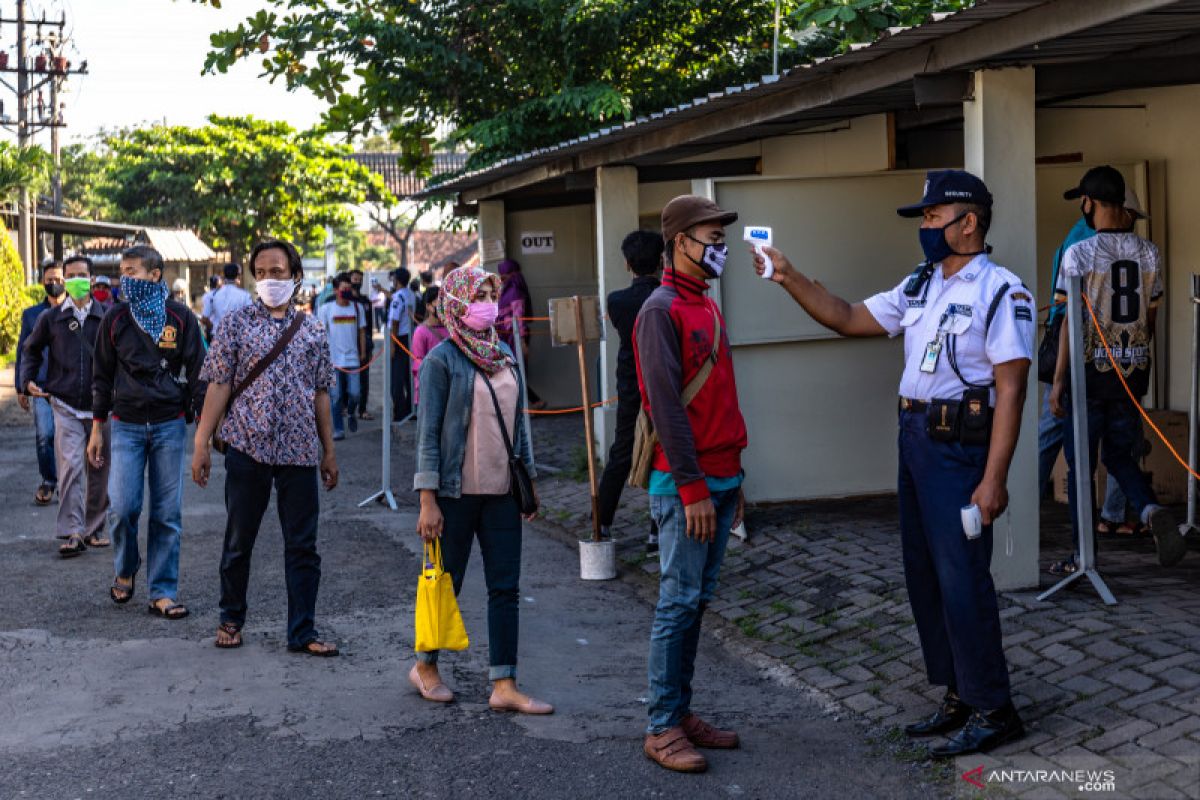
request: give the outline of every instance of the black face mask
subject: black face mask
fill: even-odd
[[[65,285],[62,283],[50,283],[44,285],[45,290],[48,297],[56,298],[62,296],[65,291]]]
[[[1080,210],[1088,229],[1095,230],[1095,207],[1093,202],[1093,207],[1090,212],[1085,210],[1087,204],[1086,201],[1081,201]]]

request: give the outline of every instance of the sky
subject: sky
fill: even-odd
[[[261,67],[254,60],[238,64],[225,75],[201,75],[210,33],[233,26],[267,4],[261,0],[224,0],[220,10],[186,0],[29,0],[32,10],[56,19],[65,10],[76,53],[69,56],[73,66],[86,59],[89,75],[71,77],[64,99],[67,143],[91,136],[102,129],[165,121],[171,124],[200,125],[209,114],[241,115],[250,113],[263,119],[284,119],[300,129],[317,122],[324,105],[305,91],[293,93],[258,76]],[[0,48],[13,47],[11,25],[0,40]],[[0,0],[0,11],[11,15],[13,0]]]

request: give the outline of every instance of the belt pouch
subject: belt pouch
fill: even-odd
[[[948,442],[957,441],[959,437],[959,413],[961,404],[959,400],[945,400],[935,399],[929,402],[927,414],[927,432],[931,440],[942,442]]]
[[[989,404],[990,392],[988,388],[973,388],[965,391],[961,402],[960,417],[961,442],[965,445],[987,445],[990,441],[992,414]]]

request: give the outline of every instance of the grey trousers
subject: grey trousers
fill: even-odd
[[[55,452],[58,472],[60,503],[57,518],[57,532],[60,537],[78,534],[86,538],[94,534],[103,535],[108,505],[108,478],[110,459],[110,427],[108,423],[103,424],[103,466],[97,470],[87,463],[86,448],[92,426],[92,419],[79,419],[55,406],[53,410],[55,421]]]

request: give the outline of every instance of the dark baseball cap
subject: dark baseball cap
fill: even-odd
[[[912,218],[921,216],[926,208],[939,205],[958,203],[966,203],[990,207],[994,199],[982,180],[970,173],[962,170],[935,170],[927,172],[922,201],[918,203],[898,208],[897,212],[900,216]]]
[[[1120,172],[1111,166],[1105,165],[1092,168],[1085,173],[1077,186],[1064,192],[1063,198],[1069,200],[1085,196],[1100,201],[1122,206],[1125,201],[1125,181]]]
[[[738,219],[738,213],[723,210],[710,199],[694,195],[683,195],[673,199],[664,207],[661,217],[662,230],[664,241],[670,241],[679,233],[699,224],[717,222],[726,227]]]

